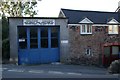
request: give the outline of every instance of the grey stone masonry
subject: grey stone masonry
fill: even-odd
[[[99,27],[96,26],[92,26],[92,34],[80,34],[80,26],[75,26],[77,27],[69,27],[69,37],[70,51],[69,60],[68,58],[69,63],[78,64],[84,64],[91,65],[95,64],[93,65],[98,65],[102,64],[102,48],[104,43],[109,42],[120,42],[120,33],[115,35],[109,35],[107,29],[108,29],[107,26],[103,26]],[[91,49],[91,53],[90,55],[86,54],[86,49]],[[120,31],[120,26],[119,29]]]

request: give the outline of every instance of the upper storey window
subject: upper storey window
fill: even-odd
[[[118,34],[118,24],[117,26],[118,23],[119,22],[114,19],[113,19],[107,23],[109,24],[108,28],[108,34]]]
[[[92,25],[87,24],[83,24],[82,26],[81,24],[81,34],[92,34]]]
[[[118,34],[118,25],[109,25],[108,30],[108,34]]]
[[[81,24],[80,29],[80,34],[92,34],[92,26],[93,22],[87,18],[84,18],[83,20],[79,22]]]

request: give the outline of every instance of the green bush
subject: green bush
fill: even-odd
[[[108,72],[113,74],[120,73],[120,59],[118,60],[116,60],[111,63],[108,69]]]

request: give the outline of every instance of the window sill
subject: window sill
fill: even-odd
[[[113,35],[117,35],[119,33],[109,33],[107,34]]]
[[[85,35],[83,34],[87,35],[91,35],[93,33],[79,33],[81,34]]]

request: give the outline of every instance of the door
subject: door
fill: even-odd
[[[18,64],[24,63],[22,64],[28,64],[28,55],[26,50],[28,49],[28,44],[27,46],[28,41],[27,34],[27,28],[25,27],[18,27]]]
[[[103,58],[103,64],[104,66],[108,66],[110,63],[110,59],[111,53],[110,55],[111,51],[111,47],[109,46],[105,47],[104,46]]]
[[[108,47],[104,47],[103,61],[103,65],[105,66],[109,66],[112,62],[113,61],[119,59],[119,46],[106,46]]]
[[[18,27],[18,43],[19,43],[18,47],[19,45],[18,50],[18,59],[19,57],[18,61],[19,59],[18,63],[21,64],[36,64],[45,63],[58,62],[60,58],[58,57],[60,57],[59,52],[60,54],[59,50],[60,46],[59,48],[59,36],[60,38],[59,31],[60,33],[59,28],[58,26],[48,27],[44,26],[43,28],[42,26],[38,27],[32,26],[34,27],[25,27],[21,26],[23,27]]]

